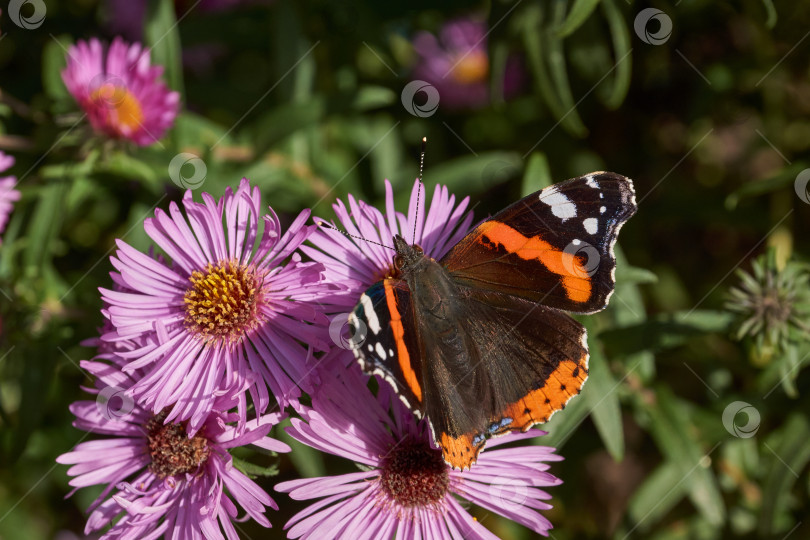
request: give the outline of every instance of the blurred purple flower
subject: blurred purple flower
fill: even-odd
[[[280,407],[296,403],[302,391],[313,384],[312,352],[329,349],[327,321],[318,302],[336,287],[323,282],[321,263],[303,263],[296,250],[316,226],[305,226],[310,211],[303,211],[282,235],[280,222],[272,209],[263,217],[264,231],[260,232],[260,193],[243,178],[236,193],[229,187],[220,201],[203,192],[203,203],[194,202],[189,190],[182,201],[186,216],[173,202],[168,215],[160,209],[143,223],[147,233],[172,262],[164,263],[138,251],[119,240],[116,255],[110,259],[118,272],[112,276],[119,290],[101,289],[103,301],[109,306],[105,312],[115,331],[101,337],[106,341],[124,340],[144,346],[118,352],[127,362],[124,371],[146,370],[127,391],[155,413],[173,405],[167,420],[187,421],[190,436],[200,429],[223,389],[236,383],[248,385],[256,410],[262,414],[270,403],[269,387]],[[248,407],[244,395],[240,395],[238,407],[243,422]]]
[[[290,452],[288,445],[266,436],[272,426],[280,422],[281,414],[264,415],[249,422],[241,432],[231,425],[237,415],[224,412],[236,406],[235,396],[245,390],[235,387],[217,397],[209,415],[194,437],[190,437],[184,423],[167,423],[165,411],[156,415],[124,395],[120,388],[130,386],[144,373],[125,374],[117,365],[91,361],[81,361],[81,367],[96,377],[96,387],[87,391],[98,396],[96,400],[74,402],[69,409],[77,417],[73,424],[78,429],[109,437],[80,443],[73,450],[57,458],[57,463],[73,465],[67,472],[75,489],[99,484],[107,486],[89,508],[90,514],[84,533],[88,534],[111,525],[102,538],[184,538],[238,539],[231,520],[239,520],[237,504],[252,518],[265,527],[271,527],[264,513],[266,505],[277,510],[276,502],[255,483],[234,467],[228,449],[250,444],[276,452]]]
[[[440,103],[450,109],[483,107],[488,103],[490,98],[490,64],[487,48],[487,37],[488,29],[485,22],[471,18],[450,21],[444,24],[438,38],[429,32],[420,32],[413,38],[413,46],[419,56],[419,60],[412,73],[414,79],[423,80],[434,86],[439,93]],[[522,84],[522,71],[516,59],[510,57],[505,70],[503,84],[503,93],[507,98],[516,94]]]
[[[301,410],[303,420],[294,419],[287,433],[310,447],[355,461],[361,471],[337,476],[294,480],[277,484],[275,490],[288,493],[295,500],[321,499],[296,515],[285,525],[291,538],[439,538],[490,539],[497,538],[470,515],[457,497],[513,520],[542,535],[548,535],[552,524],[537,511],[551,508],[549,495],[540,488],[558,485],[561,481],[548,472],[548,462],[563,459],[552,448],[532,445],[503,448],[505,444],[544,434],[539,429],[494,439],[473,468],[463,473],[452,469],[443,462],[441,451],[432,446],[426,421],[420,421],[382,384],[377,398],[367,388],[367,379],[354,364],[326,383],[313,398],[312,407]]]
[[[345,307],[353,307],[357,302],[361,293],[371,285],[393,272],[393,235],[398,234],[422,247],[427,255],[437,259],[442,256],[469,231],[473,219],[472,212],[465,212],[469,201],[466,197],[458,204],[445,186],[436,186],[429,210],[426,211],[426,186],[417,180],[413,186],[407,216],[395,210],[393,192],[390,182],[386,181],[386,207],[385,214],[362,201],[356,201],[352,195],[348,196],[349,205],[348,210],[340,199],[332,206],[342,227],[346,232],[362,239],[350,238],[333,229],[321,226],[308,239],[317,249],[304,245],[301,250],[315,261],[324,263],[327,282],[343,284],[346,288],[335,302]],[[383,245],[378,245],[362,240],[366,239]],[[324,221],[315,217],[315,223]]]
[[[14,189],[17,183],[17,178],[13,176],[0,176],[0,234],[4,231],[9,216],[13,208],[13,203],[20,199],[20,192]],[[14,165],[14,158],[0,151],[0,173],[4,172]],[[0,244],[2,244],[2,237],[0,237]]]
[[[62,72],[62,78],[67,88],[87,115],[94,130],[103,135],[116,139],[128,139],[141,146],[148,146],[158,141],[172,125],[178,113],[179,94],[169,90],[160,79],[163,70],[163,66],[151,66],[149,52],[138,43],[130,45],[117,37],[106,51],[100,40],[80,41],[68,50],[67,66]]]

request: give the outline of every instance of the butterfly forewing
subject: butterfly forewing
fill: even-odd
[[[615,257],[612,250],[621,225],[636,211],[634,192],[631,180],[617,174],[600,172],[556,184],[520,200],[481,224],[457,244],[441,261],[458,281],[469,286],[498,291],[540,302],[547,306],[573,312],[590,313],[604,308],[614,286]]]
[[[421,385],[423,365],[414,315],[410,291],[406,282],[398,279],[386,279],[371,286],[362,296],[349,318],[350,325],[354,328],[353,335],[359,338],[351,344],[355,355],[365,373],[379,375],[394,388],[405,404],[421,417],[423,394]]]

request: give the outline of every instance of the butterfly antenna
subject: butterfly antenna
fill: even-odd
[[[426,145],[427,139],[423,136],[420,157],[420,161],[419,174],[417,180],[418,184],[416,212],[415,216],[414,227],[412,238],[412,243],[415,244],[416,242],[416,232],[418,220],[418,216],[419,206],[421,191],[423,186],[422,181],[423,175],[424,161],[426,150]]]
[[[360,240],[376,245],[380,246],[387,249],[395,250],[395,248],[385,245],[381,243],[370,240],[363,237],[351,234],[338,228],[331,224],[324,221],[318,221],[316,224],[323,227],[336,231],[348,237]]]

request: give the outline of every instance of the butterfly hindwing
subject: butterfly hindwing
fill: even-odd
[[[458,325],[456,336],[438,335],[433,326],[420,318],[418,330],[426,350],[431,351],[430,360],[422,366],[425,401],[422,407],[430,422],[434,438],[443,449],[445,462],[458,469],[470,468],[488,439],[515,430],[526,431],[534,424],[546,421],[573,396],[579,393],[588,373],[588,354],[584,328],[566,314],[531,301],[495,292],[461,286],[455,299],[457,310],[465,314],[464,325]],[[464,351],[460,354],[446,344],[456,341]]]
[[[604,309],[614,286],[615,260],[613,246],[621,226],[637,209],[631,180],[615,173],[597,172],[553,185],[518,201],[481,224],[458,243],[441,261],[458,281],[469,286],[498,291],[540,302],[547,306],[573,312],[589,313]]]

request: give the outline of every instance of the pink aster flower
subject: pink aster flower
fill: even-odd
[[[72,465],[68,472],[74,490],[93,485],[107,485],[102,493],[91,505],[85,535],[111,525],[102,538],[140,539],[164,537],[174,539],[196,538],[233,539],[238,538],[231,520],[240,520],[238,506],[251,518],[267,528],[271,525],[264,513],[267,506],[277,509],[276,502],[256,484],[234,467],[228,449],[250,444],[276,452],[289,452],[288,446],[265,435],[280,419],[280,414],[268,415],[249,421],[242,432],[231,425],[237,415],[225,413],[236,404],[232,393],[241,392],[239,388],[217,398],[212,412],[194,436],[190,438],[185,424],[166,422],[166,412],[155,414],[123,395],[121,388],[131,386],[139,373],[127,375],[117,365],[83,360],[80,366],[96,377],[96,388],[86,390],[98,396],[96,400],[74,402],[69,409],[77,417],[73,424],[78,429],[107,436],[107,438],[79,443],[73,450],[57,458],[58,463]]]
[[[438,38],[427,32],[422,32],[416,35],[413,41],[414,48],[419,56],[419,60],[413,71],[413,78],[423,80],[433,85],[439,93],[440,104],[451,108],[474,108],[486,105],[489,101],[490,83],[489,79],[490,65],[487,49],[487,37],[488,29],[485,21],[470,18],[449,21],[442,27]],[[506,97],[516,94],[522,84],[522,70],[516,57],[510,57],[506,66],[503,82],[503,93]]]
[[[16,176],[0,176],[0,234],[4,231],[9,216],[13,208],[13,203],[20,199],[20,192],[14,189],[17,182]],[[0,174],[14,165],[14,158],[0,151]],[[2,243],[2,238],[0,238],[0,243]]]
[[[426,212],[426,196],[424,184],[417,180],[413,186],[407,216],[395,210],[393,191],[390,183],[386,179],[386,210],[385,214],[362,201],[357,201],[350,194],[348,210],[341,200],[332,205],[344,231],[360,238],[350,238],[336,230],[321,226],[308,240],[318,249],[303,245],[301,250],[314,260],[324,264],[326,280],[342,284],[347,288],[334,303],[342,302],[343,307],[354,306],[362,292],[372,284],[393,272],[392,260],[394,255],[393,236],[398,233],[405,239],[421,246],[426,254],[435,259],[442,257],[469,231],[473,219],[472,212],[465,212],[469,201],[466,197],[458,204],[445,186],[436,186],[429,208]],[[377,245],[362,239],[382,244]],[[324,221],[315,217],[316,222]]]
[[[303,211],[282,235],[280,221],[272,210],[261,218],[265,226],[260,230],[260,191],[244,178],[236,192],[229,188],[219,202],[203,192],[202,203],[194,202],[189,190],[182,201],[185,216],[173,202],[168,214],[160,210],[143,224],[146,232],[172,263],[162,262],[138,251],[120,240],[112,264],[119,272],[112,277],[119,290],[101,289],[103,301],[109,306],[105,313],[115,330],[101,338],[106,341],[128,340],[135,343],[144,340],[144,346],[119,353],[127,361],[124,372],[145,369],[145,375],[135,380],[128,393],[156,413],[173,406],[167,420],[187,420],[191,436],[203,425],[219,394],[235,381],[248,381],[253,403],[260,414],[266,410],[270,402],[268,387],[281,407],[296,403],[302,388],[308,389],[312,383],[313,351],[329,349],[327,322],[318,301],[336,287],[323,282],[321,263],[303,263],[296,250],[316,226],[305,226],[310,211]],[[239,410],[244,420],[247,408],[244,396],[240,396]]]
[[[416,420],[413,414],[382,385],[377,398],[366,387],[366,378],[353,366],[337,374],[337,379],[325,384],[313,399],[312,408],[301,411],[303,420],[293,419],[288,432],[296,439],[319,450],[352,460],[360,467],[360,471],[336,476],[294,480],[277,484],[275,490],[288,493],[295,500],[321,499],[293,517],[285,526],[290,538],[336,538],[373,539],[400,538],[489,539],[497,538],[470,515],[456,497],[513,520],[542,535],[548,535],[552,524],[537,511],[552,508],[546,501],[551,497],[541,488],[562,483],[548,471],[548,462],[561,460],[553,448],[531,445],[505,447],[510,443],[543,434],[539,429],[491,440],[488,451],[481,454],[476,465],[467,472],[454,471],[443,462],[441,451],[432,446],[426,422]]]
[[[169,90],[160,79],[163,70],[162,66],[151,66],[149,52],[138,43],[130,45],[117,37],[106,51],[99,40],[81,41],[69,48],[67,66],[62,73],[63,82],[87,115],[92,126],[98,133],[116,139],[128,139],[142,146],[150,145],[159,140],[172,125],[178,112],[179,94]]]

